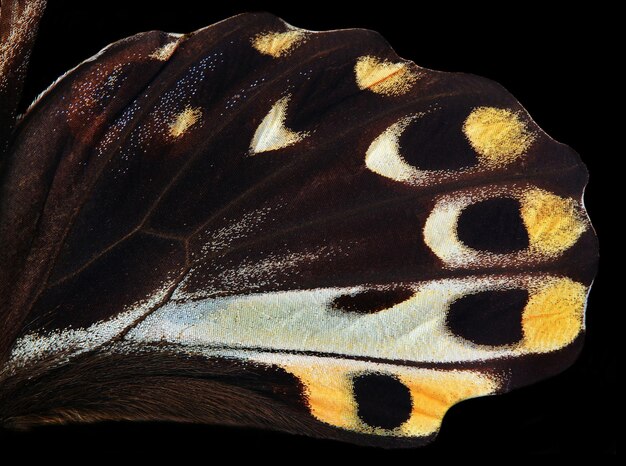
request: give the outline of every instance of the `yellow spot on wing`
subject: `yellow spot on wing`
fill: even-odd
[[[287,55],[303,42],[305,35],[304,31],[295,29],[284,32],[270,32],[258,35],[252,40],[253,47],[259,52],[276,58]]]
[[[491,107],[478,107],[472,111],[465,121],[462,130],[483,163],[489,166],[498,166],[509,163],[525,153],[535,138],[535,134],[529,130],[526,123],[520,118],[518,114],[506,109],[502,109]]]
[[[286,368],[289,372],[298,377],[305,388],[305,392],[310,410],[312,415],[319,420],[337,427],[356,431],[359,423],[357,412],[357,407],[352,392],[352,382],[345,368],[338,365],[331,364],[326,366],[321,359],[317,364],[309,366],[301,365],[294,365]]]
[[[181,112],[175,116],[169,127],[169,133],[171,137],[178,138],[182,136],[193,126],[199,121],[202,115],[202,112],[200,108],[193,108],[188,106]]]
[[[381,60],[375,57],[369,56],[363,56],[358,59],[355,68],[356,81],[358,86],[361,90],[367,89],[373,92],[389,96],[395,96],[404,94],[408,92],[417,80],[419,76],[415,71],[410,68],[408,63],[404,62],[393,62],[386,60]]]
[[[161,61],[165,61],[169,59],[177,47],[178,43],[176,40],[172,42],[168,43],[157,49],[150,55],[150,57]]]
[[[586,294],[587,289],[582,284],[575,282],[568,278],[560,278],[551,281],[531,295],[522,315],[522,325],[524,336],[522,343],[524,348],[533,352],[549,352],[563,347],[572,342],[578,335],[582,329]]]
[[[259,125],[252,139],[250,146],[251,155],[284,148],[296,143],[308,136],[308,132],[295,132],[285,127],[286,112],[290,96],[287,96],[280,99],[275,103]]]
[[[572,199],[564,198],[540,189],[533,189],[525,192],[521,199],[521,215],[528,233],[531,249],[548,256],[556,256],[571,247],[585,230],[586,226],[577,209],[576,204]]]
[[[311,413],[316,419],[333,426],[361,433],[400,437],[429,436],[437,431],[447,410],[453,405],[465,399],[491,394],[498,388],[498,382],[485,375],[471,371],[443,371],[348,361],[325,358],[307,358],[302,361],[295,359],[289,363],[280,365],[286,370],[299,378],[305,389],[305,393]],[[396,429],[384,429],[367,425],[358,417],[358,402],[355,398],[352,381],[354,377],[372,371],[397,377],[410,391],[413,405],[410,418]]]
[[[476,372],[468,371],[447,371],[425,370],[420,375],[401,374],[398,379],[410,389],[413,406],[411,416],[399,429],[407,436],[425,436],[436,432],[439,428],[443,418],[448,409],[460,401],[471,398],[491,394],[496,390],[497,384],[494,380]]]

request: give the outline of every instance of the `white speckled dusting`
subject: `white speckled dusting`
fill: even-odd
[[[112,319],[95,323],[86,328],[58,330],[43,334],[35,333],[30,333],[18,339],[12,350],[10,360],[7,369],[23,366],[32,361],[48,356],[59,357],[63,360],[94,349],[99,346],[107,343],[133,324],[141,317],[150,311],[163,300],[174,284],[169,282],[161,288],[149,298],[118,314]]]

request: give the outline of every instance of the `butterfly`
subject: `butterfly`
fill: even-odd
[[[424,444],[435,436],[447,408],[464,399],[507,391],[563,369],[574,359],[583,341],[585,299],[596,268],[597,244],[580,199],[587,173],[575,152],[544,135],[514,98],[498,85],[478,77],[432,72],[398,57],[379,35],[362,29],[316,33],[297,29],[270,15],[246,13],[188,35],[147,32],[113,44],[60,79],[33,104],[5,139],[0,202],[1,288],[1,419],[15,426],[114,419],[202,422],[254,426],[371,445],[403,446]],[[13,109],[41,3],[12,3],[16,19],[8,70],[2,72],[4,112]],[[2,115],[12,129],[13,113]]]

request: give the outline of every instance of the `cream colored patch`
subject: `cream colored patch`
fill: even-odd
[[[188,346],[235,348],[254,348],[277,351],[306,351],[318,353],[421,362],[443,362],[472,361],[513,356],[531,351],[532,347],[509,345],[497,347],[475,345],[451,333],[447,328],[446,317],[450,304],[461,297],[482,291],[517,288],[528,289],[532,295],[541,284],[553,280],[549,275],[529,276],[513,277],[481,277],[403,284],[414,291],[414,295],[404,301],[379,312],[368,314],[338,311],[331,305],[336,298],[374,289],[384,291],[386,287],[327,288],[264,293],[186,301],[172,301],[153,313],[127,335],[129,340],[148,343],[165,341]]]
[[[538,251],[547,256],[557,256],[572,246],[586,229],[584,218],[577,208],[577,204],[574,200],[557,196],[546,191],[538,189],[534,189],[525,193],[521,198],[521,215],[528,233],[531,248]]]
[[[568,278],[554,278],[546,282],[534,293],[530,297],[522,316],[522,325],[524,336],[522,343],[525,349],[531,352],[547,352],[559,349],[571,343],[580,333],[583,327],[583,321],[587,289],[582,284],[575,282]]]
[[[536,137],[534,133],[528,129],[528,125],[519,117],[519,112],[515,113],[509,110],[490,107],[478,107],[473,110],[464,122],[463,131],[472,146],[479,156],[483,164],[489,166],[500,166],[511,162],[525,153]]]
[[[356,61],[355,70],[356,82],[360,90],[369,90],[376,93],[388,96],[397,96],[409,92],[419,77],[419,74],[411,68],[409,62],[393,62],[386,60],[382,60],[372,56],[362,56]]]
[[[175,51],[178,45],[177,40],[172,42],[168,43],[157,49],[150,55],[150,57],[161,61],[167,61]]]
[[[199,108],[187,107],[176,115],[169,126],[169,135],[174,138],[179,138],[185,134],[191,127],[198,123],[202,116],[202,110]]]
[[[425,223],[423,231],[424,241],[435,254],[448,265],[455,267],[478,266],[484,267],[513,265],[530,261],[544,261],[554,258],[573,246],[580,236],[589,227],[580,206],[575,200],[560,197],[535,187],[522,187],[512,186],[461,192],[444,196],[437,201]],[[475,250],[462,243],[458,236],[457,225],[459,217],[464,209],[470,205],[487,199],[501,197],[511,197],[519,200],[521,207],[520,214],[528,232],[530,246],[525,250],[507,254],[497,254],[486,251]]]
[[[290,96],[287,96],[280,99],[275,103],[259,125],[252,139],[250,146],[250,151],[251,155],[283,148],[290,146],[301,141],[308,136],[308,132],[295,132],[285,127],[286,114]]]
[[[472,198],[466,194],[461,194],[457,196],[447,196],[439,200],[435,205],[425,223],[423,234],[424,241],[429,248],[443,261],[448,265],[459,266],[474,264],[480,259],[480,253],[463,244],[458,237],[457,230],[457,223],[460,215],[463,209],[472,203]]]
[[[498,388],[498,381],[480,373],[471,371],[443,371],[427,369],[419,369],[395,365],[310,356],[261,354],[252,359],[279,366],[297,377],[305,388],[305,393],[311,414],[320,421],[330,425],[355,432],[385,436],[407,437],[428,436],[438,431],[445,414],[450,407],[464,399],[491,394]],[[378,373],[397,377],[410,391],[413,406],[409,419],[396,429],[384,429],[367,425],[358,417],[358,401],[354,398],[353,381],[356,376],[371,373]]]
[[[258,35],[252,39],[252,44],[255,49],[261,53],[276,58],[288,55],[290,53],[297,47],[303,43],[306,37],[305,31],[297,29],[292,29],[285,32],[269,32]]]
[[[415,184],[424,176],[424,172],[414,167],[407,163],[400,153],[399,137],[405,129],[417,116],[409,116],[391,125],[373,141],[366,152],[365,162],[367,167],[373,172],[396,181]]]

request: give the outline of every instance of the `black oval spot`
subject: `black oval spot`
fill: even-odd
[[[399,138],[400,153],[409,164],[421,170],[456,170],[476,165],[478,161],[476,154],[460,129],[467,114],[467,109],[464,105],[462,108],[450,107],[444,112],[440,111],[418,118],[408,125]]]
[[[476,250],[487,251],[501,254],[510,253],[526,249],[529,244],[528,234],[520,214],[520,204],[518,200],[510,198],[494,198],[475,203],[465,208],[460,214],[457,225],[457,233],[460,240],[466,245]]]
[[[393,429],[399,427],[410,418],[412,409],[411,395],[409,389],[394,376],[374,373],[370,373],[357,376],[353,380],[354,397],[358,407],[357,413],[360,419],[369,426],[385,429]]]
[[[372,289],[364,291],[351,295],[342,295],[335,298],[331,303],[331,307],[338,310],[363,314],[375,313],[391,307],[404,301],[412,296],[414,292],[410,288],[397,287],[395,288],[386,290]]]
[[[528,300],[528,291],[521,289],[513,289],[511,290],[490,290],[464,296],[453,302],[450,306],[447,316],[447,327],[452,333],[476,344],[496,346],[519,342],[523,337],[521,317]]]

